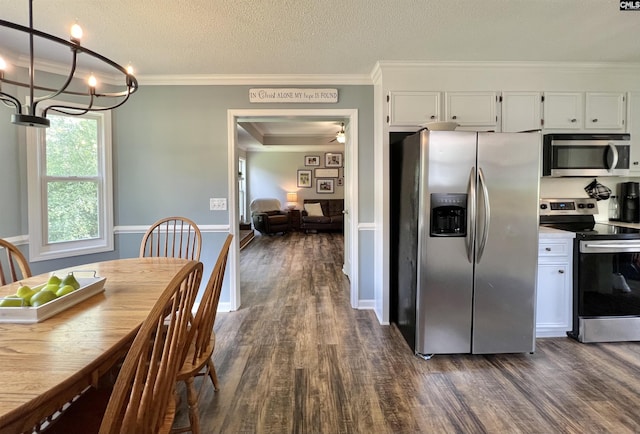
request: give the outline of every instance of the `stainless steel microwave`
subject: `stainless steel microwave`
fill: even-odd
[[[545,134],[543,141],[543,160],[542,175],[551,177],[610,176],[628,176],[630,164],[630,134]]]

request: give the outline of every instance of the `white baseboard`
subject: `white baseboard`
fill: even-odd
[[[220,302],[218,305],[217,311],[220,312],[229,312],[233,311],[232,307],[230,302]]]
[[[364,310],[371,310],[375,309],[375,300],[373,299],[360,299],[359,301],[358,299],[358,304],[357,309]]]

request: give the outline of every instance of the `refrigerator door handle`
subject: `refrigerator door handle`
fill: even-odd
[[[467,202],[467,234],[465,240],[467,255],[469,263],[473,263],[473,255],[476,223],[476,184],[475,180],[476,168],[472,166],[469,176],[467,190],[468,199]]]
[[[480,187],[482,193],[484,205],[484,226],[480,243],[478,249],[476,262],[480,263],[486,244],[488,238],[490,222],[490,204],[488,191],[485,179],[484,174],[481,168],[478,168],[478,176]]]

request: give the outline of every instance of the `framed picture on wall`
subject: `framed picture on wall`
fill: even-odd
[[[311,170],[298,170],[297,173],[297,187],[311,188],[312,184],[312,179]]]
[[[307,166],[319,166],[320,164],[320,157],[318,156],[313,156],[309,155],[311,156],[305,156],[304,159],[305,157],[304,165]]]
[[[334,179],[316,179],[316,192],[320,194],[330,194],[334,193]]]
[[[325,153],[325,167],[342,167],[342,153]]]

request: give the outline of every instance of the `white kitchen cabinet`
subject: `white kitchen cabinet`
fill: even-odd
[[[515,132],[539,129],[542,129],[542,96],[541,92],[510,92],[502,92],[502,113],[501,120],[502,124],[501,129],[502,132]]]
[[[625,127],[626,103],[625,93],[619,92],[586,92],[585,115],[585,129],[622,129]]]
[[[498,122],[497,115],[498,96],[497,92],[487,91],[482,91],[478,92],[445,92],[445,121],[457,122],[462,127],[496,127]]]
[[[566,332],[572,329],[572,289],[573,279],[572,274],[573,240],[569,238],[544,238],[542,233],[539,242],[539,249],[537,283],[536,314],[536,337],[566,337]]]
[[[421,91],[391,91],[388,96],[389,108],[388,122],[390,126],[407,127],[417,127],[424,123],[441,120],[440,112],[441,102],[441,92]]]
[[[543,125],[545,129],[570,129],[575,130],[582,129],[584,124],[583,119],[583,115],[584,109],[582,92],[545,92],[543,106]]]
[[[640,176],[640,92],[629,92],[628,111],[628,128],[627,132],[629,132],[631,136],[630,165],[630,171],[632,176]]]

